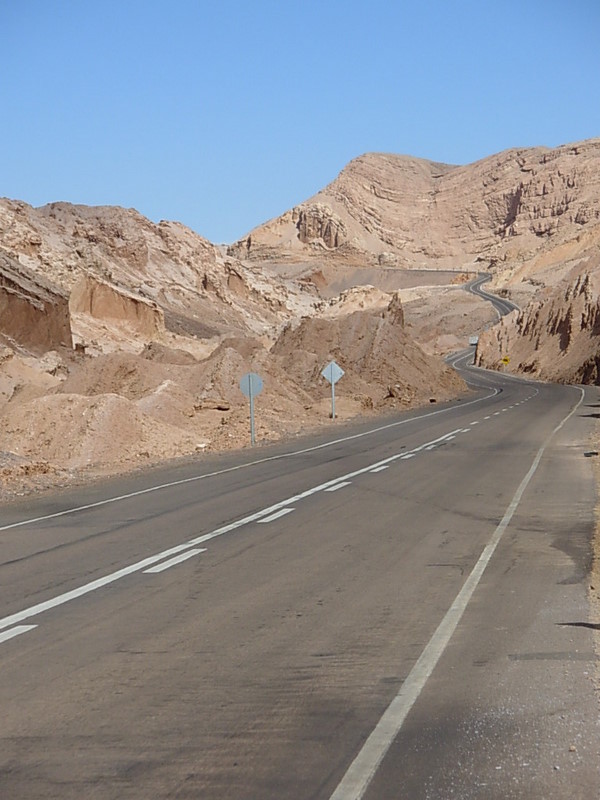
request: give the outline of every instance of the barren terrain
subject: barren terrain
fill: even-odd
[[[469,390],[440,357],[466,346],[471,336],[480,335],[477,357],[480,364],[498,369],[508,353],[510,370],[552,380],[598,382],[600,195],[600,139],[559,147],[512,150],[460,167],[386,154],[367,154],[352,161],[335,181],[311,199],[251,232],[225,250],[176,222],[153,223],[131,209],[53,204],[36,209],[20,201],[0,200],[0,451],[1,497],[205,452],[245,446],[249,443],[248,407],[238,382],[247,370],[261,374],[265,389],[256,402],[258,443],[330,425],[330,388],[319,372],[333,358],[346,370],[337,388],[336,412],[341,419],[457,397]],[[509,295],[522,309],[501,322],[490,305],[462,290],[481,270],[492,273],[492,290]]]

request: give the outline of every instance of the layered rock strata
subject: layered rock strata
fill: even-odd
[[[72,340],[68,302],[68,295],[31,270],[24,267],[4,253],[0,251],[0,332],[8,339],[29,350],[42,352],[60,347],[72,347]]]
[[[398,155],[370,153],[353,160],[329,186],[299,206],[257,228],[230,248],[231,255],[258,261],[342,260],[353,264],[383,264],[408,268],[423,266],[456,268],[475,263],[515,281],[584,255],[600,240],[600,138],[553,149],[545,148],[512,149],[466,166],[454,166]]]

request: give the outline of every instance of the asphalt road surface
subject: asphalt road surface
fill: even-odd
[[[2,507],[0,530],[0,799],[112,800],[173,798],[373,800],[475,798],[598,798],[600,785],[598,707],[592,680],[597,665],[587,599],[595,498],[589,437],[600,403],[597,389],[535,384],[499,374],[469,370],[472,393],[462,401],[350,426],[332,425],[326,436],[196,462]]]
[[[482,289],[482,285],[491,280],[491,275],[486,274],[482,274],[477,279],[465,285],[465,289],[469,292],[480,297],[485,300],[490,302],[501,317],[513,311],[518,309],[517,305],[508,300],[489,293]]]

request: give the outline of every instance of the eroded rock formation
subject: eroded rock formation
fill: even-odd
[[[116,287],[105,281],[100,280],[88,275],[81,278],[73,287],[69,300],[69,307],[71,314],[86,314],[97,319],[106,320],[115,320],[128,323],[132,332],[149,339],[159,336],[165,329],[163,312],[154,302]]]
[[[25,268],[4,253],[0,251],[0,332],[10,340],[27,349],[39,352],[50,350],[60,347],[72,347],[72,340],[67,295],[56,287],[31,270]]]
[[[572,275],[558,286],[541,292],[539,298],[531,302],[523,310],[513,312],[480,336],[477,348],[476,363],[480,366],[523,373],[546,380],[570,383],[600,384],[600,258],[587,260],[574,275]],[[509,364],[502,364],[502,358],[510,359]]]
[[[454,166],[390,154],[366,154],[352,161],[331,184],[297,209],[256,228],[230,251],[241,257],[258,260],[323,259],[323,248],[315,248],[314,241],[322,240],[328,247],[327,257],[355,264],[393,263],[400,266],[461,267],[474,263],[494,272],[508,271],[515,281],[587,254],[600,240],[600,139],[554,148],[513,149],[465,166]],[[297,227],[302,214],[306,222]]]

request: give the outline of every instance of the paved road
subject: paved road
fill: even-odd
[[[501,317],[513,311],[518,309],[517,305],[508,300],[489,293],[482,289],[481,286],[491,280],[491,275],[482,274],[475,280],[465,285],[465,289],[471,293],[480,297],[485,300],[490,302]]]
[[[332,426],[329,436],[217,458],[2,508],[0,531],[0,702],[1,708],[0,797],[18,800],[102,798],[318,799],[597,798],[600,739],[592,677],[596,664],[586,596],[595,495],[587,438],[598,410],[598,390],[533,384],[502,375],[472,370],[473,393],[462,401],[355,426]]]

